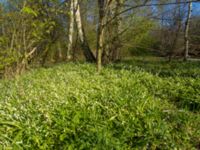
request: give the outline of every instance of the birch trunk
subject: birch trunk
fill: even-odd
[[[71,0],[70,5],[70,20],[69,31],[68,44],[67,59],[70,60],[71,58],[71,56],[73,44],[73,40],[74,26],[74,0]]]
[[[97,71],[99,72],[101,71],[102,63],[102,55],[104,44],[104,17],[105,13],[104,11],[105,1],[103,0],[98,0],[99,14],[98,32],[97,37]]]
[[[189,33],[190,23],[192,11],[192,4],[191,0],[190,1],[190,3],[188,5],[188,13],[185,25],[185,49],[184,56],[184,60],[187,61],[189,54],[188,56],[189,50]]]
[[[75,17],[76,23],[78,30],[78,34],[81,44],[82,50],[83,48],[84,55],[86,59],[86,61],[91,62],[95,62],[95,58],[90,48],[87,40],[85,34],[82,22],[82,20],[80,12],[80,7],[79,2],[78,0],[74,0],[75,13]]]

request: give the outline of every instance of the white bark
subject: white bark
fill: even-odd
[[[94,62],[95,60],[95,58],[90,48],[87,40],[85,35],[83,26],[82,21],[80,10],[80,7],[79,0],[74,0],[75,15],[75,19],[78,30],[78,35],[81,42],[81,44],[85,58],[86,58],[86,61],[90,62]]]
[[[73,45],[73,40],[74,26],[74,0],[71,0],[70,5],[70,18],[69,33],[68,48],[67,54],[67,58],[68,60],[71,59],[71,55],[72,51],[71,53]]]
[[[83,41],[84,43],[84,35],[83,30],[81,17],[80,10],[80,6],[78,0],[74,0],[75,12],[75,17],[77,25],[79,37],[82,43]]]
[[[192,12],[192,4],[191,0],[190,1],[190,3],[188,5],[188,13],[185,26],[185,49],[184,60],[187,60],[189,51],[189,33],[190,23]]]

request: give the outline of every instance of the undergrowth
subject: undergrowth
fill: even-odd
[[[99,150],[104,149],[106,150],[117,149],[121,150],[128,149],[198,149],[200,145],[200,70],[198,62],[194,63],[168,63],[160,61],[150,61],[133,60],[105,67],[101,74],[97,74],[93,65],[89,64],[73,64],[75,63],[62,64],[49,68],[43,68],[32,70],[21,76],[14,79],[0,81],[0,149],[14,149],[18,150],[23,149],[65,149],[69,150],[80,149],[95,149]]]

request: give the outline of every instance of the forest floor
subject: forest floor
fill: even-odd
[[[153,58],[136,58],[124,60],[123,62],[108,65],[103,69],[101,74],[97,74],[95,66],[91,64],[79,63],[73,63],[61,64],[47,68],[40,68],[31,70],[19,77],[7,80],[0,80],[0,149],[53,149],[94,149],[98,150],[103,149],[107,150],[114,149],[184,149],[200,149],[200,62],[188,62],[174,61],[170,63],[160,58],[151,57]]]

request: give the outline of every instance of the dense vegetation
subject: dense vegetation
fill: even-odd
[[[186,60],[191,57],[200,58],[200,49],[199,45],[200,41],[200,33],[198,29],[200,29],[199,0],[37,0],[0,0],[0,78],[8,77],[12,76],[19,75],[31,66],[36,64],[42,66],[50,63],[53,64],[59,62],[83,60],[97,64],[97,69],[99,73],[103,65],[115,62],[127,57],[136,56],[146,50],[148,54],[153,52],[160,56],[168,57],[170,61],[179,57]]]
[[[200,25],[199,0],[0,0],[0,150],[39,150],[80,150],[86,150],[90,149],[99,150],[127,150],[131,149],[156,150],[190,150],[200,149],[200,46]]]
[[[106,66],[99,75],[95,71],[95,65],[83,63],[75,63],[61,64],[47,68],[39,68],[28,72],[21,76],[12,79],[0,81],[0,149],[84,149],[185,149],[200,149],[200,73],[199,62],[173,62],[169,63],[161,59],[150,58],[150,59],[135,58],[134,60],[127,60],[123,62]]]

